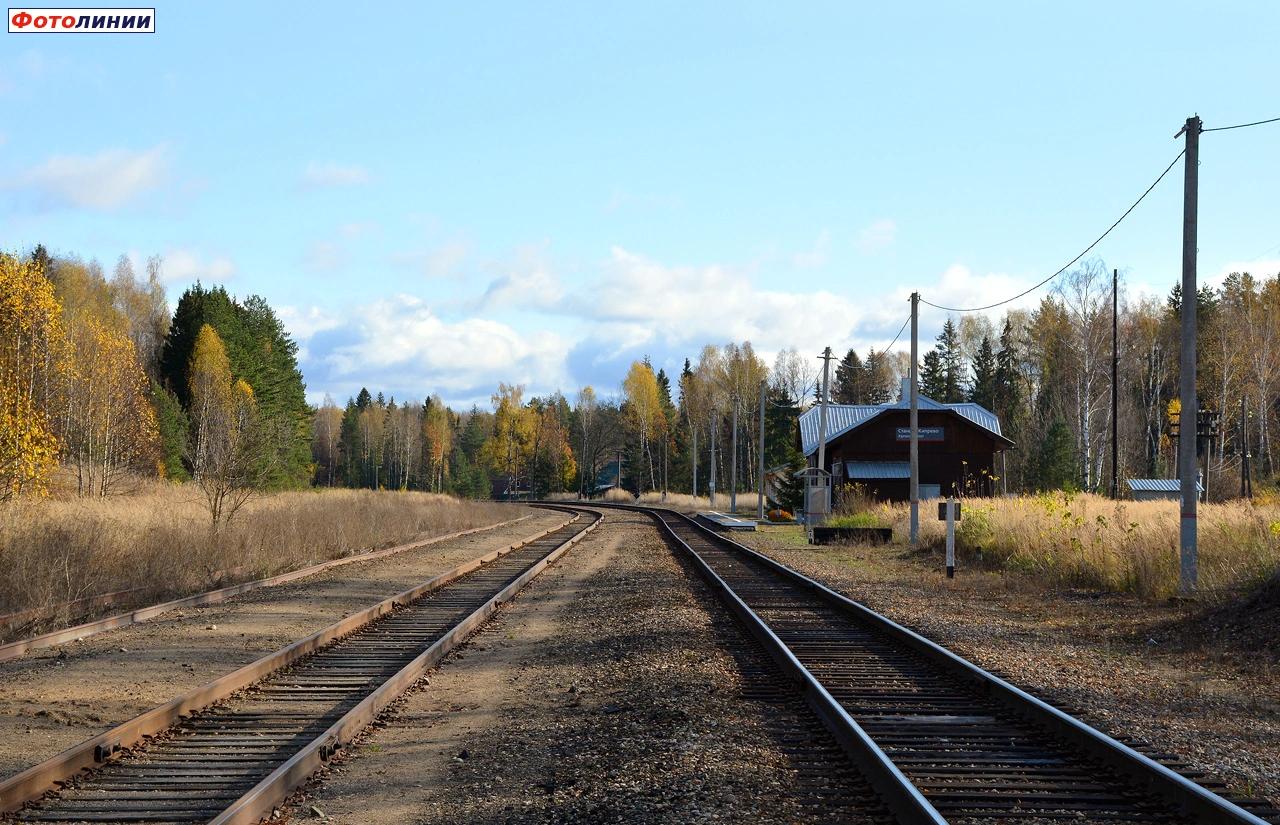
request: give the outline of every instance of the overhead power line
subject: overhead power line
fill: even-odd
[[[1101,235],[1061,268],[1031,287],[1009,298],[985,306],[962,308],[942,306],[931,302],[921,297],[920,302],[937,309],[949,312],[974,312],[992,309],[1019,299],[1045,285],[1063,273],[1092,250],[1116,228],[1145,198],[1161,181],[1185,153],[1184,148],[1169,164],[1133,204]]]
[[[909,314],[893,339],[881,352],[888,352],[899,339],[909,323],[911,319],[910,313]]]
[[[1205,128],[1201,128],[1201,133],[1236,129],[1249,127],[1277,122],[1280,122],[1280,117],[1277,117],[1269,119],[1223,127]]]

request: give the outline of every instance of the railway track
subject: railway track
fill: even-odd
[[[910,631],[810,579],[679,514],[658,508],[627,508],[642,510],[658,520],[783,668],[797,680],[809,702],[901,822],[914,823],[1056,822],[1123,823],[1280,823],[1280,814],[1257,801],[1232,802],[1218,795],[1203,776],[1155,760],[1169,757],[1147,750],[1150,755],[1116,741]]]
[[[535,539],[467,565],[367,611],[317,634],[298,656],[300,642],[276,654],[283,666],[256,665],[269,672],[234,691],[205,689],[206,702],[194,712],[182,710],[195,699],[151,711],[173,719],[138,746],[120,740],[147,728],[143,716],[0,784],[0,807],[21,822],[253,823],[272,814],[273,807],[363,729],[387,705],[535,575],[600,522],[597,513],[574,513],[572,519]],[[76,775],[90,754],[96,766],[88,775]],[[61,786],[58,791],[41,795],[49,786]]]

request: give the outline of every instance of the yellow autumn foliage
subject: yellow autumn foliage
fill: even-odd
[[[50,476],[56,467],[60,445],[48,413],[51,398],[67,365],[65,337],[61,321],[61,309],[51,284],[38,265],[0,253],[0,501],[22,494],[46,495]]]

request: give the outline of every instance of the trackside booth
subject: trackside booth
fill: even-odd
[[[998,416],[977,403],[945,404],[919,395],[918,402],[920,498],[924,499],[948,495],[983,496],[996,493],[999,455],[1015,445],[1001,433]],[[881,405],[827,405],[826,465],[834,489],[849,484],[859,484],[879,500],[908,501],[910,493],[910,426],[909,399],[905,380],[901,400]],[[813,407],[800,417],[801,446],[811,468],[816,467],[819,435],[819,407]]]

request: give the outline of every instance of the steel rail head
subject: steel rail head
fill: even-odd
[[[100,766],[104,754],[114,754],[172,726],[183,718],[203,709],[357,630],[398,607],[413,601],[495,560],[567,526],[582,518],[574,511],[571,517],[553,527],[462,564],[423,583],[386,599],[200,687],[187,692],[162,705],[141,714],[0,782],[0,812],[11,812],[84,770]]]
[[[664,508],[623,504],[619,508],[670,513],[716,542],[728,546],[771,569],[780,575],[812,590],[827,602],[899,639],[927,657],[960,674],[1014,712],[1043,725],[1131,779],[1172,802],[1199,822],[1228,825],[1271,825],[1267,821],[1141,753],[967,660],[918,633],[776,560],[729,537],[716,533],[685,514]]]

